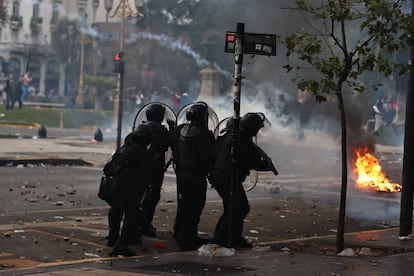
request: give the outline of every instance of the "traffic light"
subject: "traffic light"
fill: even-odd
[[[114,60],[114,65],[113,72],[116,73],[124,73],[124,62],[123,57],[124,53],[123,52],[119,52],[115,55]]]

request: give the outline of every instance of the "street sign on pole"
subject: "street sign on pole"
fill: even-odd
[[[226,32],[225,51],[226,52],[235,54],[234,55],[235,68],[234,75],[235,82],[233,88],[233,123],[231,135],[231,177],[229,199],[229,224],[227,241],[231,244],[238,238],[232,232],[235,226],[232,217],[234,214],[234,210],[239,206],[234,206],[234,203],[238,201],[234,200],[235,192],[240,183],[239,174],[239,147],[240,135],[239,131],[240,115],[242,76],[243,53],[247,54],[251,54],[272,56],[276,56],[276,35],[270,34],[262,34],[244,33],[244,23],[237,23],[237,32]]]
[[[247,33],[244,33],[244,38],[243,53],[246,54],[263,55],[272,56],[276,56],[276,35],[274,34]],[[225,52],[231,53],[235,53],[236,32],[226,32],[225,48]]]

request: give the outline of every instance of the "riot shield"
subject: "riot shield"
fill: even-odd
[[[248,175],[243,183],[243,187],[246,192],[252,190],[256,185],[258,181],[258,171],[254,169],[250,170],[250,174]],[[227,133],[232,131],[231,125],[230,121],[231,117],[228,117],[224,119],[220,121],[220,122],[217,126],[215,132],[220,136],[224,135]],[[268,131],[271,127],[271,123],[270,122],[263,113],[259,112],[255,113],[258,114],[261,118],[264,126],[260,129],[260,132],[264,133]],[[253,136],[253,141],[257,146],[257,136]]]
[[[161,123],[161,125],[165,126],[166,128],[170,130],[169,127],[169,121],[176,122],[176,116],[172,108],[165,104],[160,102],[151,102],[141,107],[139,111],[137,113],[134,120],[132,128],[132,132],[136,128],[138,124],[142,123],[147,121],[147,117],[146,112],[152,105],[157,104],[162,105],[164,108],[164,117]],[[166,151],[165,156],[165,162],[166,166],[165,169],[167,169],[172,160],[172,149],[170,148]]]
[[[160,102],[151,102],[141,107],[139,111],[137,113],[134,120],[132,128],[132,132],[135,129],[138,124],[142,123],[147,121],[147,118],[146,113],[147,109],[151,107],[152,105],[157,104],[161,105],[165,108],[164,117],[162,124],[163,125],[168,129],[169,129],[168,121],[171,120],[175,122],[176,120],[176,116],[172,108],[165,104]]]
[[[216,113],[211,107],[207,105],[208,107],[208,129],[212,131],[215,137],[219,135],[215,132],[218,130],[217,127],[219,125],[219,121],[218,117]],[[186,114],[194,104],[197,104],[197,102],[195,103],[191,103],[186,105],[180,109],[177,115],[176,120],[176,124],[177,126],[187,122]]]

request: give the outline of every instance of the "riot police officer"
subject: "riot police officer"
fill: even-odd
[[[265,116],[261,113],[248,113],[240,119],[239,128],[240,132],[238,164],[238,174],[237,181],[233,182],[234,186],[232,184],[231,166],[232,162],[231,152],[232,134],[232,119],[229,119],[227,126],[227,132],[216,140],[213,151],[214,157],[214,165],[209,177],[210,182],[222,199],[224,210],[215,228],[214,239],[216,243],[228,247],[237,247],[248,248],[252,246],[242,235],[243,231],[243,220],[249,212],[250,208],[246,194],[242,184],[249,174],[251,169],[262,171],[271,170],[277,175],[278,173],[274,167],[272,161],[264,152],[264,151],[253,142],[253,138],[264,125]]]
[[[119,230],[120,219],[124,216],[121,233],[109,255],[114,256],[120,255],[129,256],[135,255],[135,252],[130,249],[127,245],[138,245],[142,244],[141,237],[137,229],[139,229],[140,215],[138,203],[141,201],[145,191],[148,187],[149,183],[147,175],[149,157],[147,147],[150,143],[152,134],[149,126],[145,124],[141,124],[125,139],[131,149],[128,152],[128,160],[125,173],[122,180],[123,186],[123,190],[119,204],[113,215],[114,221],[114,225],[109,227],[117,226]]]
[[[162,125],[162,121],[164,120],[165,108],[161,103],[151,103],[145,110],[147,122],[152,134],[151,145],[149,151],[150,158],[149,165],[149,177],[150,185],[142,203],[142,219],[141,232],[143,236],[156,237],[156,230],[152,223],[153,218],[156,207],[160,199],[161,187],[163,182],[166,163],[165,154],[169,147],[169,132],[166,127]]]
[[[187,122],[180,125],[175,128],[172,134],[171,144],[173,152],[173,157],[177,179],[177,197],[178,199],[176,219],[174,227],[174,236],[181,251],[196,250],[204,241],[197,236],[198,228],[200,217],[206,201],[207,175],[212,164],[211,151],[214,139],[214,135],[208,128],[209,109],[206,103],[202,102],[198,102],[191,105],[186,114]]]

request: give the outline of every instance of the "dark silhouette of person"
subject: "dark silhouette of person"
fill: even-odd
[[[162,104],[154,103],[148,106],[146,113],[147,123],[151,130],[152,136],[151,145],[149,150],[150,160],[150,167],[149,176],[150,185],[142,204],[142,218],[141,233],[145,236],[156,237],[156,229],[152,224],[153,217],[158,203],[161,196],[161,189],[164,177],[165,168],[166,164],[165,155],[169,147],[169,131],[162,124],[165,113],[165,108]]]
[[[45,126],[43,125],[42,124],[38,131],[38,137],[41,138],[47,138],[47,131]]]
[[[13,102],[14,104],[13,95],[13,80],[10,76],[6,81],[5,88],[4,86],[4,90],[6,93],[6,109],[13,109]]]
[[[125,143],[131,148],[128,153],[128,160],[126,169],[121,181],[122,192],[120,198],[114,198],[114,199],[108,214],[109,229],[108,246],[116,240],[115,244],[109,254],[111,256],[123,255],[124,256],[132,256],[136,253],[127,246],[130,245],[142,245],[142,240],[139,232],[140,212],[139,204],[142,200],[145,191],[148,187],[148,177],[147,177],[149,157],[147,147],[151,141],[151,131],[148,125],[144,124],[139,124],[133,132],[125,138]],[[123,216],[123,223],[120,235],[118,234]]]
[[[94,136],[94,140],[98,142],[103,142],[103,134],[100,128],[99,128],[95,131]]]
[[[211,151],[214,139],[214,136],[208,128],[208,107],[206,103],[202,102],[197,102],[190,107],[186,114],[187,122],[176,127],[172,133],[171,144],[173,152],[173,157],[177,181],[177,211],[174,228],[174,236],[181,251],[186,251],[195,250],[206,241],[197,236],[200,217],[206,201],[207,175],[212,164]]]
[[[23,106],[23,102],[22,97],[23,93],[22,86],[22,82],[23,81],[19,80],[15,82],[14,81],[13,92],[13,102],[12,106],[14,107],[14,106],[17,100],[19,109],[21,109]]]
[[[264,125],[262,116],[258,113],[248,113],[240,119],[239,127],[240,131],[238,166],[238,176],[232,186],[232,158],[231,154],[232,134],[231,130],[233,126],[232,118],[228,121],[226,133],[222,136],[218,137],[214,144],[213,150],[214,156],[214,164],[209,177],[210,182],[222,199],[224,210],[215,228],[214,238],[214,242],[227,247],[233,247],[248,248],[252,247],[251,243],[246,240],[242,235],[243,231],[243,221],[251,209],[248,202],[247,196],[242,184],[252,169],[260,171],[273,171],[276,176],[278,173],[271,160],[264,151],[253,142],[253,138]]]

